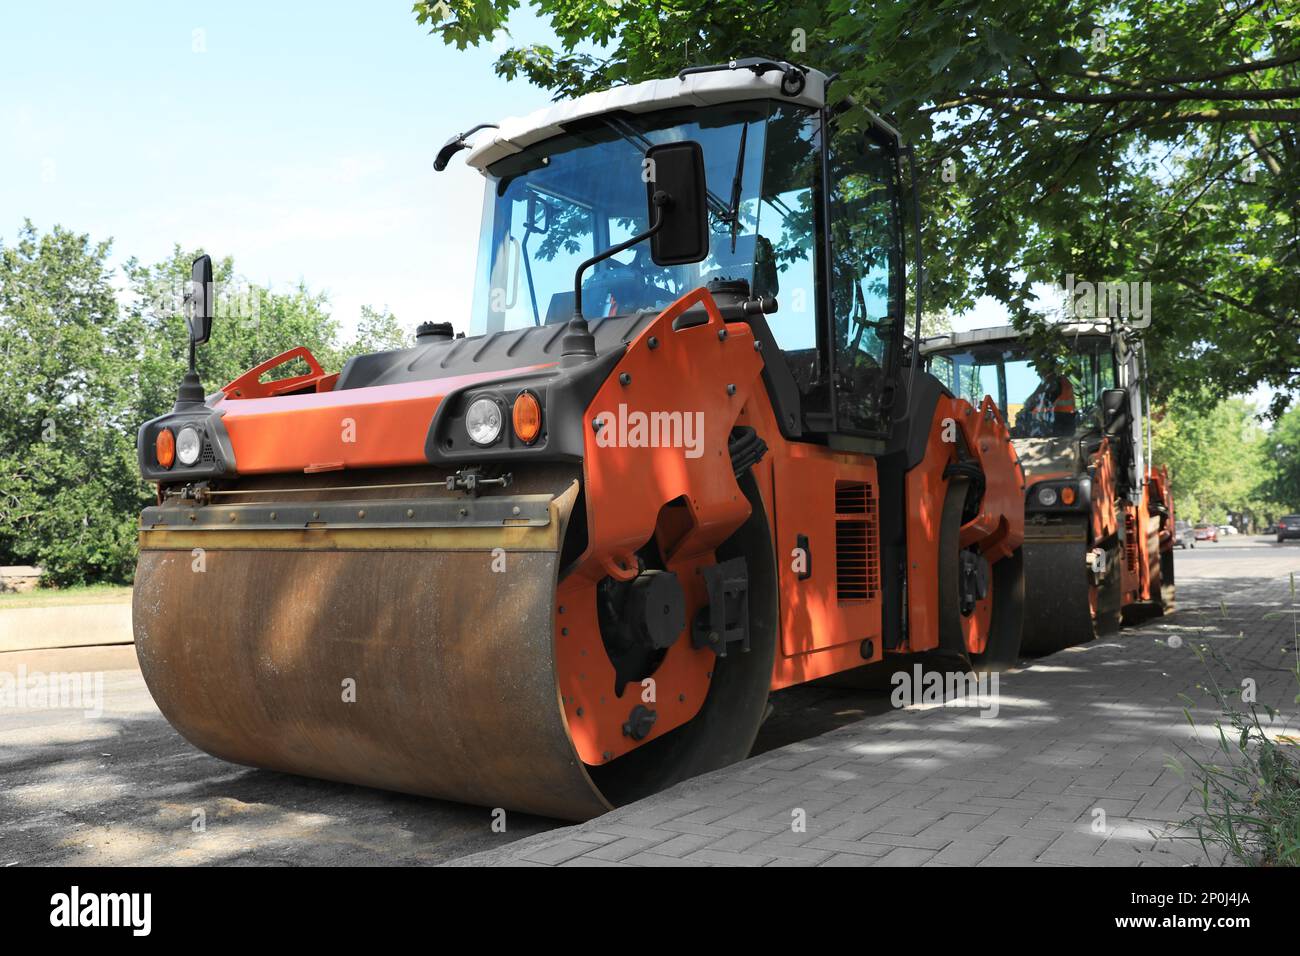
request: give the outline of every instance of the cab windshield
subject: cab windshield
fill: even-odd
[[[715,278],[746,279],[755,295],[775,295],[780,286],[803,287],[811,304],[814,274],[810,243],[812,224],[811,195],[763,193],[763,176],[771,126],[785,126],[784,139],[812,136],[816,126],[815,112],[762,101],[643,114],[607,114],[492,166],[486,192],[472,320],[473,334],[567,322],[572,317],[574,272],[585,259],[648,228],[645,152],[652,145],[688,140],[700,143],[705,158],[711,253],[703,262],[669,267],[654,265],[645,241],[586,270],[583,285],[583,310],[588,319],[661,309],[685,293]]]
[[[977,405],[987,395],[993,398],[1006,418],[1013,438],[1046,438],[1075,437],[1100,427],[1100,392],[1115,386],[1115,371],[1108,339],[1101,337],[1077,339],[1070,356],[1053,362],[1037,361],[1027,350],[998,343],[932,354],[929,359],[930,370],[952,393]]]

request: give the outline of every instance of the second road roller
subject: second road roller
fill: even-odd
[[[1142,331],[1119,315],[1055,324],[1052,343],[1031,346],[1030,337],[1011,326],[937,335],[921,342],[927,369],[957,396],[993,395],[1005,416],[1026,475],[1026,627],[1022,650],[1036,655],[1117,633],[1122,617],[1147,618],[1174,610],[1174,504],[1167,470],[1153,466],[1148,380]]]
[[[834,98],[828,76],[792,62],[748,59],[588,95],[451,138],[434,162],[441,171],[458,152],[486,182],[470,334],[455,334],[435,295],[412,347],[355,357],[331,372],[305,348],[290,349],[207,394],[193,364],[218,300],[207,256],[197,259],[187,305],[191,361],[174,408],[139,429],[139,467],[158,495],[142,515],[133,615],[137,652],[148,687],[165,717],[196,747],[236,763],[579,821],[748,755],[774,691],[907,653],[936,652],[964,667],[996,667],[1017,659],[1022,631],[1024,477],[997,404],[962,400],[919,367],[906,336],[905,231],[918,239],[910,155],[895,128],[863,108]]]

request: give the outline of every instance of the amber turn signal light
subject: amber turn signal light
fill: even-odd
[[[1075,488],[1067,486],[1067,487],[1062,488],[1060,496],[1063,504],[1067,505],[1074,505],[1076,498]]]
[[[519,393],[513,404],[512,416],[513,430],[518,439],[527,444],[533,443],[540,434],[541,426],[541,410],[539,401],[533,393],[526,391]]]
[[[155,441],[155,453],[158,464],[165,469],[170,469],[174,463],[175,457],[175,437],[170,428],[163,428],[157,434]]]

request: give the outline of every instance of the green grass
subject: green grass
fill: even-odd
[[[30,607],[41,607],[104,603],[125,603],[130,600],[132,589],[128,586],[97,584],[64,588],[41,588],[21,593],[8,592],[0,593],[0,610]]]
[[[1300,866],[1300,748],[1285,716],[1270,706],[1242,700],[1241,690],[1230,681],[1219,682],[1210,665],[1210,659],[1224,672],[1233,670],[1209,644],[1192,648],[1210,673],[1208,685],[1201,686],[1216,702],[1221,714],[1210,727],[1215,752],[1206,758],[1180,746],[1201,805],[1183,825],[1194,834],[1207,858],[1213,861],[1212,847],[1217,849],[1239,864],[1259,866]],[[1292,670],[1300,686],[1300,619],[1295,626],[1295,661]],[[1186,719],[1196,728],[1191,712],[1194,702],[1184,696]],[[1297,614],[1295,574],[1291,577],[1292,615]],[[1185,767],[1175,757],[1169,765],[1182,774]]]

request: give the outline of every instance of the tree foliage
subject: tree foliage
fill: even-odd
[[[1254,406],[1241,398],[1215,402],[1204,389],[1199,394],[1182,396],[1176,404],[1157,410],[1153,424],[1154,464],[1168,466],[1177,516],[1192,522],[1225,523],[1231,521],[1247,528],[1253,525],[1261,527],[1287,509],[1276,501],[1272,448],[1276,436],[1259,423]]]
[[[118,309],[106,260],[110,246],[58,228],[42,237],[28,223],[14,244],[0,251],[0,550],[16,559],[35,559],[52,569],[78,566],[66,576],[68,580],[120,579],[127,574],[134,535],[130,516],[143,496],[143,486],[135,473],[131,371],[137,354],[129,325]]]
[[[147,266],[129,259],[122,269],[127,288],[119,290],[109,263],[110,245],[59,227],[41,235],[29,221],[12,244],[0,246],[0,563],[36,563],[53,584],[130,580],[134,564],[139,511],[153,493],[138,474],[135,445],[138,426],[170,408],[188,356],[188,338],[180,308],[194,253],[176,247],[165,261]],[[214,268],[219,296],[211,341],[197,352],[204,387],[214,391],[247,369],[298,344],[308,345],[327,368],[337,369],[352,354],[399,346],[403,333],[391,313],[364,308],[354,342],[343,343],[324,297],[301,286],[285,294],[241,280],[229,258]]]
[[[1271,478],[1270,497],[1280,505],[1278,513],[1300,513],[1300,409],[1290,409],[1275,425],[1267,441],[1266,455],[1270,463]]]
[[[1208,387],[1218,399],[1266,384],[1279,390],[1276,415],[1300,383],[1300,173],[1300,8],[1277,0],[1125,0],[1109,3],[1036,0],[920,0],[913,2],[660,0],[636,4],[609,0],[533,0],[559,39],[559,46],[513,45],[498,57],[496,72],[508,79],[523,78],[564,97],[627,82],[671,75],[682,67],[757,54],[786,58],[838,74],[831,98],[848,97],[889,117],[918,148],[929,310],[966,310],[981,294],[995,297],[1022,323],[1033,322],[1034,283],[1062,283],[1069,274],[1088,281],[1151,282],[1153,322],[1147,335],[1156,379],[1165,390]],[[482,43],[503,29],[518,0],[422,0],[413,6],[416,19],[457,49]]]

